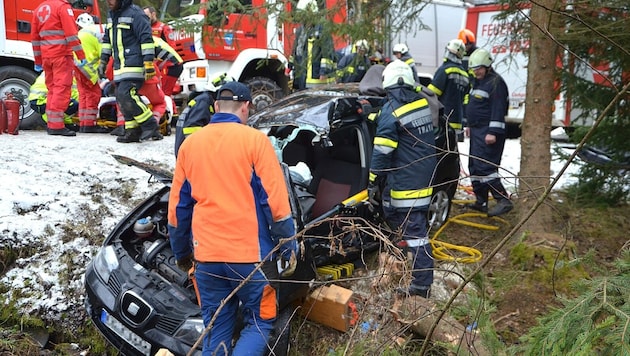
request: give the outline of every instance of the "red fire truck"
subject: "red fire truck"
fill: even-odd
[[[0,47],[0,99],[5,99],[9,94],[21,103],[20,116],[22,120],[21,127],[33,126],[32,121],[40,120],[39,115],[30,108],[27,99],[31,84],[35,81],[37,74],[34,70],[34,59],[31,42],[31,23],[34,9],[44,0],[4,0],[4,6],[0,8]],[[73,4],[75,15],[86,12],[100,18],[97,0],[81,0]]]
[[[180,78],[180,83],[184,97],[192,91],[204,89],[213,73],[224,72],[237,80],[246,84],[252,89],[254,107],[261,108],[290,92],[289,79],[285,74],[293,43],[294,32],[298,24],[282,21],[280,11],[286,13],[292,11],[291,2],[278,2],[266,0],[240,0],[241,6],[251,7],[254,11],[228,12],[224,9],[212,8],[212,3],[207,0],[166,0],[161,2],[160,13],[163,18],[178,18],[191,9],[199,9],[196,14],[183,17],[183,20],[193,24],[203,24],[202,29],[189,36],[180,31],[174,31],[169,41],[185,60],[184,70]],[[331,21],[339,23],[346,21],[346,0],[326,0],[327,10],[334,9]],[[338,46],[343,47],[343,43],[337,42]]]

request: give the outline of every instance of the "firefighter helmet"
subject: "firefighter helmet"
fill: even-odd
[[[469,59],[469,68],[474,69],[482,66],[486,67],[490,67],[493,63],[493,59],[489,52],[485,49],[479,48],[472,53]]]
[[[318,5],[316,0],[299,0],[296,6],[297,10],[301,10],[313,12],[317,12],[318,10]]]
[[[395,44],[392,51],[394,53],[399,53],[404,54],[408,52],[409,50],[406,44],[402,43],[397,43],[399,44]]]
[[[210,80],[206,86],[205,89],[209,91],[216,92],[224,83],[235,81],[233,77],[229,76],[226,72],[218,72],[210,76]]]
[[[462,58],[465,54],[466,50],[465,46],[462,40],[458,39],[453,39],[447,43],[446,49],[451,53],[455,54],[458,58]]]
[[[83,13],[78,16],[76,20],[76,24],[81,28],[95,24],[93,17],[87,13]]]
[[[477,41],[474,34],[471,30],[467,29],[463,29],[458,32],[458,37],[464,44],[465,45],[473,44]]]
[[[355,47],[358,52],[360,50],[358,49],[363,49],[366,53],[369,49],[369,46],[367,40],[363,39],[362,39],[355,42]]]
[[[413,77],[413,73],[411,67],[407,64],[402,61],[397,59],[387,65],[383,71],[383,88],[386,89],[390,87],[404,85],[415,87],[415,81]]]

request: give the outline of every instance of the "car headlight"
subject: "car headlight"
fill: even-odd
[[[119,263],[114,248],[111,246],[106,246],[98,252],[94,259],[94,268],[97,274],[107,283],[112,272],[119,267]]]
[[[178,329],[174,334],[174,337],[189,345],[193,345],[198,339],[203,332],[204,328],[203,320],[196,318],[190,318],[185,321]]]

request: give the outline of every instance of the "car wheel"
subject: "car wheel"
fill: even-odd
[[[255,77],[245,81],[251,91],[252,97],[252,104],[255,111],[259,111],[273,103],[275,101],[283,97],[283,91],[274,81],[266,77]]]
[[[4,99],[9,93],[13,95],[15,99],[21,102],[20,118],[22,119],[20,123],[20,129],[33,129],[42,126],[43,122],[40,115],[31,108],[28,99],[30,87],[37,77],[36,73],[22,67],[9,65],[0,68],[0,98]]]
[[[432,229],[438,228],[443,225],[446,221],[450,212],[451,200],[446,190],[438,190],[433,194],[429,208],[428,213],[428,226]]]

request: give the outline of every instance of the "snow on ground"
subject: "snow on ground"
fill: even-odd
[[[119,164],[110,154],[117,154],[152,163],[162,163],[171,170],[174,166],[173,145],[175,135],[167,136],[163,140],[134,144],[117,143],[114,136],[103,134],[80,134],[76,137],[63,137],[49,136],[43,131],[20,131],[19,135],[0,135],[0,146],[3,157],[0,170],[0,249],[7,250],[28,246],[32,256],[22,256],[6,274],[0,277],[0,284],[7,285],[26,313],[37,311],[54,318],[83,308],[83,273],[87,264],[99,246],[91,243],[79,232],[69,239],[63,228],[68,226],[68,221],[78,224],[83,210],[106,206],[100,230],[104,237],[130,209],[132,204],[148,196],[160,187],[160,183],[149,182],[149,174],[137,168]],[[502,166],[508,189],[513,191],[520,162],[520,140],[507,141]],[[126,192],[131,192],[131,202],[126,204],[120,197]],[[553,161],[552,172],[558,172],[563,162]],[[468,153],[468,141],[460,143],[460,152]],[[68,271],[66,259],[71,258],[76,270]],[[463,171],[467,172],[467,157],[462,153]],[[557,186],[561,187],[571,179],[564,176]]]

